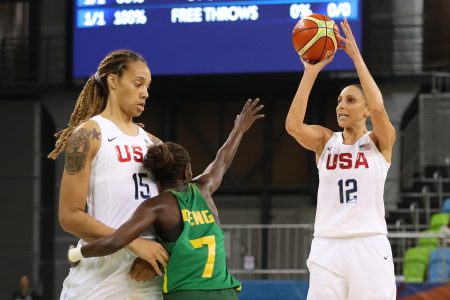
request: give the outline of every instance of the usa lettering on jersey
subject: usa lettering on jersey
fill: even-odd
[[[356,168],[354,169],[363,168],[369,168],[369,165],[366,156],[363,152],[358,152],[356,158],[354,166],[353,165],[353,157],[352,153],[329,154],[328,153],[326,167],[328,170],[341,169],[349,169]]]
[[[134,145],[128,146],[130,145],[116,145],[115,147],[117,155],[119,162],[128,162],[132,160],[132,159],[136,162],[142,163],[144,157],[143,150],[141,146]]]

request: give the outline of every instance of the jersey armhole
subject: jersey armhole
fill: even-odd
[[[329,146],[333,144],[333,142],[335,139],[337,135],[337,133],[333,132],[333,133],[329,140],[325,144],[321,154],[316,164],[317,169],[320,170],[322,165],[326,150]]]
[[[370,131],[368,137],[368,138],[374,149],[375,154],[381,158],[387,167],[390,167],[391,165],[391,163],[389,163],[380,151],[377,146],[374,142],[370,136]]]

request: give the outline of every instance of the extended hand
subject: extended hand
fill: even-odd
[[[258,98],[254,100],[250,99],[246,102],[241,112],[236,118],[235,123],[235,127],[245,132],[251,127],[255,120],[262,118],[266,115],[262,114],[256,114],[265,106],[261,105],[257,105],[259,102],[259,98]]]
[[[149,281],[153,279],[155,277],[156,273],[151,264],[145,260],[139,257],[134,260],[132,265],[130,269],[129,276],[133,279],[139,282],[144,281]]]
[[[333,60],[334,56],[335,55],[329,55],[331,56],[326,56],[323,60],[315,64],[312,64],[307,62],[300,58],[304,66],[305,70],[305,72],[312,72],[317,74],[327,65]]]
[[[340,25],[345,35],[345,37],[341,36],[342,35],[337,34],[338,40],[340,40],[341,45],[340,46],[349,56],[350,58],[354,59],[360,55],[360,53],[350,26],[347,20],[348,19],[344,19],[344,22],[340,22]]]
[[[150,240],[146,240],[141,238],[138,238],[129,245],[129,249],[133,252],[138,256],[149,262],[155,271],[159,276],[162,276],[162,273],[159,267],[158,263],[165,267],[167,264],[169,257],[167,252],[162,245],[156,242]]]

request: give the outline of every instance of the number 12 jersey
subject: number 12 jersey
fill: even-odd
[[[342,132],[336,132],[330,139],[325,146],[317,164],[319,175],[319,184],[314,236],[326,238],[342,238],[381,235],[387,235],[387,228],[385,218],[384,200],[383,196],[386,177],[390,165],[379,151],[369,136],[370,132],[366,133],[355,143],[351,145],[343,144]]]

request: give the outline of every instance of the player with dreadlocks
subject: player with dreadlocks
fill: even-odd
[[[59,205],[59,221],[64,230],[80,238],[79,246],[112,233],[130,218],[141,202],[158,194],[157,188],[151,175],[143,168],[143,160],[148,147],[161,141],[143,130],[140,125],[133,122],[133,118],[142,115],[148,95],[148,89],[151,82],[151,74],[143,56],[128,50],[118,50],[110,53],[102,60],[95,74],[88,79],[78,98],[67,128],[57,133],[56,147],[48,156],[54,160],[61,152],[65,151],[65,165],[61,185]],[[161,299],[161,277],[154,278],[155,272],[161,275],[158,262],[165,266],[169,255],[161,245],[151,240],[155,235],[151,229],[124,248],[111,256],[83,260],[80,264],[72,268],[64,283],[60,299]],[[150,264],[134,255],[144,252],[151,257]]]

